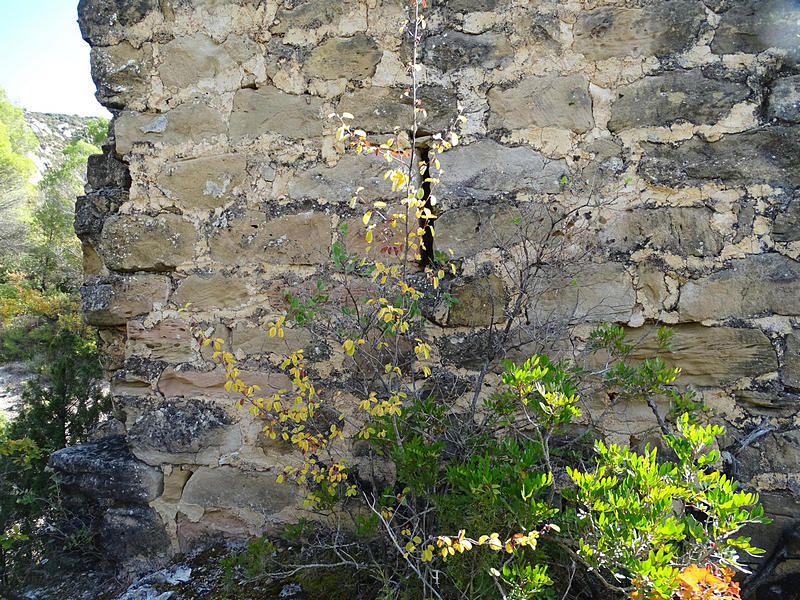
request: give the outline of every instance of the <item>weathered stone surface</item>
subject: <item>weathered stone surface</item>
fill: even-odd
[[[800,187],[800,128],[775,126],[760,130],[728,135],[715,142],[706,142],[696,137],[684,143],[676,145],[641,143],[645,153],[638,171],[653,184],[674,186],[712,180],[724,181],[728,184],[751,184],[759,182],[768,182],[775,186]]]
[[[545,285],[539,286],[542,291],[531,303],[528,309],[528,320],[540,326],[550,327],[554,322],[559,321],[565,324],[583,322],[627,322],[631,317],[635,303],[635,293],[631,277],[619,263],[604,263],[595,265],[586,265],[573,278],[566,278],[560,273],[551,273],[543,272],[542,277],[547,280]]]
[[[216,231],[210,236],[209,244],[212,260],[227,265],[234,265],[268,263],[275,264],[320,264],[328,261],[333,232],[329,215],[320,212],[306,211],[300,213],[281,216],[265,222],[262,213],[231,222],[227,228]]]
[[[682,321],[700,321],[706,319],[742,318],[773,314],[800,315],[800,295],[797,290],[800,279],[800,263],[778,254],[770,253],[730,261],[729,267],[700,280],[687,282],[681,289],[678,309]]]
[[[141,215],[123,215],[109,217],[105,223],[98,251],[107,267],[119,271],[131,271],[144,270],[161,271],[170,270],[183,263],[191,260],[194,255],[194,245],[197,235],[194,226],[177,215],[167,213],[152,217]]]
[[[786,338],[786,345],[783,360],[782,379],[785,386],[800,389],[800,331],[792,331]]]
[[[266,133],[273,133],[294,138],[304,138],[320,136],[322,132],[322,122],[320,113],[321,103],[319,98],[307,96],[297,96],[283,92],[272,86],[267,86],[258,90],[246,89],[239,90],[234,97],[234,102],[230,120],[230,136],[233,143],[248,138],[255,138]]]
[[[498,0],[448,0],[446,7],[451,10],[463,12],[465,13],[479,11],[490,11],[496,8],[498,4]]]
[[[793,0],[739,0],[723,14],[711,45],[712,51],[717,54],[757,53],[772,47],[784,51],[790,64],[796,63],[800,56],[800,48],[797,42],[797,37],[800,33],[800,9]]]
[[[130,318],[148,313],[156,307],[165,305],[170,291],[171,283],[168,277],[160,275],[139,274],[106,278],[88,279],[80,291],[84,315],[89,323],[98,326],[112,326],[125,324]]]
[[[128,438],[137,457],[148,464],[159,465],[163,463],[180,464],[216,464],[220,456],[238,450],[242,442],[240,428],[222,408],[207,401],[170,399],[156,404],[129,409],[142,414],[129,426]]]
[[[204,79],[211,79],[224,72],[229,71],[235,66],[235,62],[228,56],[221,45],[202,33],[196,33],[190,36],[176,38],[164,46],[160,52],[164,58],[159,67],[158,72],[163,84],[168,87],[180,89],[193,85]]]
[[[162,114],[152,113],[138,113],[125,111],[116,119],[114,128],[117,154],[124,155],[130,153],[136,144],[146,143],[159,144],[166,146],[178,146],[189,143],[198,144],[204,142],[211,142],[225,135],[227,127],[220,113],[201,100],[192,100]]]
[[[126,41],[113,46],[94,46],[91,51],[91,61],[92,77],[97,87],[97,98],[104,105],[111,108],[122,108],[135,104],[144,108],[153,62],[152,44],[146,43],[137,48]]]
[[[110,145],[106,144],[103,148],[103,154],[93,154],[88,157],[87,176],[87,182],[93,191],[100,190],[104,188],[113,188],[107,191],[113,194],[120,194],[121,190],[129,190],[131,186],[131,178],[127,164],[117,159],[114,152],[113,140]],[[109,125],[109,130],[113,132],[113,125]]]
[[[711,227],[712,211],[704,207],[695,208],[687,207],[680,208],[636,209],[619,213],[604,226],[600,234],[603,247],[613,252],[628,253],[641,248],[651,248],[683,256],[716,256],[723,247],[723,236]]]
[[[620,56],[646,56],[651,54],[661,56],[677,53],[690,46],[705,19],[704,6],[697,0],[665,0],[640,9],[604,7],[580,14],[575,24],[573,50],[585,55],[588,60],[600,60]]]
[[[241,395],[231,391],[226,391],[224,387],[226,381],[225,370],[220,368],[205,372],[189,369],[169,366],[165,369],[158,380],[158,389],[166,397],[170,398],[174,397],[224,399],[232,401],[241,399]],[[291,389],[291,383],[287,376],[280,374],[272,374],[249,371],[242,371],[240,378],[250,385],[260,385],[262,396],[268,396],[275,393],[281,389]]]
[[[327,0],[306,0],[299,3],[284,4],[280,5],[270,30],[274,35],[282,35],[291,30],[298,30],[305,31],[318,28],[326,25],[337,24],[345,17],[358,8],[359,2],[352,0],[345,0],[338,2],[331,2]]]
[[[171,548],[163,523],[154,509],[148,506],[132,506],[128,507],[111,507],[105,512],[100,529],[100,545],[104,552],[106,558],[117,563],[133,563],[129,566],[137,571],[145,570],[163,565],[171,553]]]
[[[453,286],[450,293],[456,299],[456,303],[450,307],[448,315],[448,326],[455,326],[479,327],[505,321],[505,309],[508,299],[504,284],[500,278],[493,274],[487,276],[475,279],[465,284]]]
[[[782,121],[793,123],[800,123],[800,75],[791,76],[779,79],[774,83],[768,99],[767,112],[766,114],[768,119],[778,119]]]
[[[648,336],[637,345],[632,357],[641,359],[658,354],[668,366],[679,366],[682,370],[680,380],[682,384],[692,384],[702,386],[723,386],[744,377],[755,377],[777,370],[777,356],[768,337],[761,330],[724,327],[705,327],[698,325],[675,326],[670,349],[666,351],[658,350],[654,336]],[[631,339],[638,339],[633,333]]]
[[[129,354],[135,354],[154,360],[161,360],[173,363],[187,362],[195,358],[192,346],[193,338],[190,327],[187,323],[173,318],[167,318],[150,327],[146,326],[141,320],[132,320],[127,322],[128,350]]]
[[[447,32],[429,37],[424,42],[423,56],[424,63],[446,72],[452,71],[465,67],[491,69],[503,66],[513,60],[514,51],[506,35],[502,33],[492,32],[482,33],[477,35],[467,34],[456,31]]]
[[[56,472],[66,492],[71,494],[78,493],[88,497],[112,499],[129,503],[145,503],[151,501],[161,494],[163,486],[163,476],[160,470],[152,468],[139,460],[130,452],[124,436],[114,436],[96,441],[69,447],[59,450],[52,454],[48,464]]]
[[[181,502],[198,505],[204,508],[248,508],[263,514],[276,513],[297,501],[297,487],[278,484],[275,480],[276,476],[274,472],[256,473],[244,473],[236,469],[224,466],[216,468],[200,468],[187,480]]]
[[[507,89],[492,88],[488,94],[490,112],[489,129],[516,129],[532,127],[554,127],[570,129],[578,133],[583,133],[591,129],[594,125],[588,79],[583,75],[554,75],[543,77],[529,77]]]
[[[190,302],[197,309],[204,310],[237,308],[247,303],[250,293],[245,282],[241,277],[233,276],[227,276],[220,272],[215,272],[209,275],[203,275],[193,274],[180,282],[173,297],[173,302],[179,306],[183,306]]]
[[[356,156],[351,154],[343,156],[333,167],[318,165],[307,170],[296,173],[288,183],[288,196],[295,200],[305,200],[322,201],[330,203],[348,203],[359,187],[365,188],[358,193],[367,203],[381,198],[385,201],[393,199],[392,194],[383,177],[388,165],[384,158],[371,156]]]
[[[338,106],[338,112],[349,112],[357,117],[353,124],[368,133],[380,133],[389,134],[398,129],[405,131],[409,129],[413,116],[411,99],[403,94],[403,88],[377,87],[355,89],[352,93],[343,95]],[[437,86],[422,86],[418,91],[418,98],[427,112],[427,118],[418,112],[418,130],[420,134],[439,133],[450,125],[452,118],[456,115],[457,99],[453,91]]]
[[[224,206],[234,199],[234,193],[245,180],[246,158],[243,153],[230,154],[211,156],[167,163],[158,179],[159,189],[169,198],[175,200],[183,210],[206,210]]]
[[[713,123],[725,117],[735,104],[746,99],[751,92],[745,84],[706,78],[699,68],[687,71],[676,71],[644,78],[630,85],[619,87],[619,98],[612,105],[612,116],[607,127],[613,132],[633,127],[665,126],[678,121],[688,121],[696,124]]]
[[[789,201],[788,206],[780,213],[776,216],[772,232],[773,239],[780,242],[790,242],[800,240],[800,196]]]
[[[94,46],[109,45],[111,38],[123,35],[125,28],[131,27],[145,19],[148,14],[159,11],[159,0],[80,0],[78,7],[78,21],[83,38]]]
[[[285,328],[283,338],[269,337],[267,329],[263,327],[251,327],[240,325],[232,329],[231,347],[233,351],[240,350],[249,355],[261,355],[273,353],[285,355],[297,348],[309,349],[312,341],[311,331],[304,328]]]
[[[437,195],[445,201],[450,208],[474,201],[486,201],[492,198],[521,191],[553,193],[560,189],[559,180],[568,173],[563,161],[549,160],[537,152],[526,147],[510,147],[499,144],[491,140],[482,140],[466,146],[460,146],[443,154],[440,158],[440,164],[448,175],[437,188]]]
[[[306,75],[323,79],[330,79],[347,78],[353,80],[362,80],[373,76],[382,54],[373,38],[359,31],[351,37],[341,38],[330,38],[312,50],[303,68]]]

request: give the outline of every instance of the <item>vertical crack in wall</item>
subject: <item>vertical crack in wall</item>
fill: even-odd
[[[428,219],[423,217],[419,219],[419,225],[424,231],[421,241],[420,254],[420,268],[424,268],[432,265],[435,257],[434,251],[435,243],[433,229],[435,225],[435,219]],[[430,213],[436,214],[435,207],[431,202],[431,194],[432,188],[430,180],[429,149],[423,145],[418,152],[419,158],[418,165],[424,163],[429,166],[424,175],[420,177],[420,181],[419,188],[423,190],[423,197],[425,200],[424,208],[427,208]]]

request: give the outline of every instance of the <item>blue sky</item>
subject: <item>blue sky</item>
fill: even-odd
[[[90,75],[89,46],[82,40],[77,22],[77,0],[0,0],[0,84],[12,102],[32,111],[74,114],[85,116],[110,116],[94,97],[95,88]]]

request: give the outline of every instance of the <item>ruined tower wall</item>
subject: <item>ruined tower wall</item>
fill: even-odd
[[[466,117],[459,147],[443,155],[435,246],[453,249],[460,270],[448,289],[461,302],[436,308],[430,327],[437,358],[461,378],[480,370],[481,348],[473,333],[502,313],[513,288],[502,241],[516,234],[516,209],[529,205],[587,203],[586,264],[567,285],[543,291],[532,314],[557,313],[589,324],[606,321],[624,324],[637,335],[658,321],[675,327],[671,359],[724,424],[739,479],[759,489],[769,511],[783,523],[800,511],[800,262],[800,85],[797,9],[791,0],[451,0],[432,2],[423,49],[422,90],[430,133],[446,126],[460,103]],[[359,247],[361,213],[348,205],[358,185],[373,199],[382,194],[384,164],[346,154],[327,113],[349,111],[369,134],[387,134],[408,122],[410,107],[401,101],[409,46],[396,35],[407,9],[401,0],[229,0],[80,0],[82,34],[92,46],[92,69],[100,101],[115,114],[106,153],[90,161],[88,193],[78,202],[76,228],[83,241],[86,283],[82,291],[86,316],[101,329],[102,352],[141,488],[136,497],[113,497],[106,519],[120,531],[135,522],[150,524],[165,555],[215,537],[255,535],[297,517],[298,491],[274,481],[288,454],[224,390],[224,373],[192,336],[193,326],[224,340],[241,362],[244,378],[267,391],[289,386],[278,365],[289,349],[305,347],[321,380],[333,386],[342,378],[344,353],[302,328],[287,329],[285,339],[269,338],[265,326],[288,310],[284,291],[312,290],[317,279],[331,282],[331,244]],[[649,410],[631,406],[609,411],[608,432],[623,443],[641,438],[653,425]]]

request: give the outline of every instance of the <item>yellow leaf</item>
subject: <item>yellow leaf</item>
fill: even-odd
[[[367,243],[367,244],[371,244],[373,240],[373,234],[372,230],[368,230],[365,236],[365,239]]]
[[[372,211],[368,211],[363,215],[362,220],[363,224],[366,225],[369,223],[372,213]]]
[[[342,113],[342,118],[347,119],[354,119],[354,117],[351,113],[347,112],[343,112],[345,113]]]

